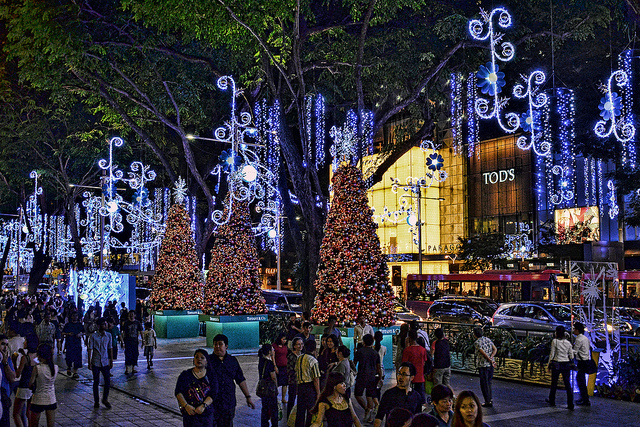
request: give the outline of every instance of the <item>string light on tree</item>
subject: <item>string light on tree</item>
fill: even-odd
[[[450,84],[451,112],[451,125],[453,141],[454,155],[461,155],[463,150],[463,143],[462,126],[464,110],[462,104],[462,74],[458,73],[451,73],[449,82]]]
[[[633,110],[633,101],[634,97],[633,86],[633,78],[632,61],[634,57],[632,50],[626,50],[619,55],[619,67],[626,75],[628,79],[628,83],[620,87],[622,102],[621,115],[630,123],[635,123],[635,114]],[[622,153],[621,162],[623,166],[628,166],[635,170],[637,159],[637,155],[635,142],[635,133],[632,138],[622,144]]]
[[[389,273],[385,257],[382,253],[371,210],[368,205],[365,186],[360,170],[348,163],[341,163],[332,179],[334,195],[325,225],[324,236],[320,251],[320,258],[315,285],[317,292],[311,317],[321,323],[326,321],[330,314],[336,315],[341,322],[353,323],[359,315],[363,315],[369,323],[375,326],[388,326],[395,323],[395,312],[393,311],[394,295],[388,280]]]
[[[195,243],[191,230],[191,219],[183,204],[186,197],[186,188],[184,179],[180,178],[175,184],[174,195],[175,202],[170,208],[156,268],[156,272],[151,282],[152,290],[150,297],[151,303],[156,309],[175,309],[180,310],[201,308],[203,304],[203,283],[195,248]]]
[[[504,73],[500,72],[496,60],[507,62],[514,58],[515,49],[512,43],[502,41],[504,35],[494,30],[494,19],[497,15],[497,25],[502,28],[509,28],[511,24],[511,16],[505,8],[499,7],[489,12],[481,9],[482,20],[475,19],[470,21],[468,26],[469,32],[473,39],[480,41],[488,41],[492,59],[486,65],[482,65],[477,73],[477,86],[481,88],[482,93],[493,97],[493,102],[479,96],[475,101],[475,111],[482,119],[490,119],[495,118],[499,126],[507,133],[514,133],[520,126],[519,117],[514,113],[507,113],[502,119],[502,112],[509,99],[499,97],[502,88],[506,83],[504,79]],[[497,53],[496,48],[499,43],[501,51]]]
[[[475,154],[479,159],[480,153],[478,121],[478,117],[475,107],[477,97],[476,94],[476,89],[477,81],[475,73],[470,73],[467,83],[467,109],[466,107],[467,115],[467,146],[468,156],[472,158]]]
[[[251,222],[248,202],[244,200],[237,200],[231,213],[223,213],[229,219],[217,229],[211,253],[211,260],[205,286],[205,294],[204,310],[215,315],[232,315],[266,313],[266,308],[261,293],[259,275],[259,264]],[[226,210],[231,206],[230,202],[225,202]]]

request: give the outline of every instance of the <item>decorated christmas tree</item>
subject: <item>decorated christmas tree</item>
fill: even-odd
[[[366,191],[361,172],[355,167],[343,164],[337,170],[332,180],[334,195],[325,225],[324,236],[320,251],[320,259],[315,286],[317,291],[312,316],[320,322],[326,322],[329,315],[334,314],[341,321],[354,323],[359,315],[363,315],[368,322],[375,326],[389,326],[395,322],[395,313],[392,308],[395,297],[389,283],[388,268],[380,247],[379,237],[376,232],[377,226],[372,218],[372,212],[367,200]]]
[[[205,286],[205,298],[204,311],[217,315],[233,315],[266,313],[266,308],[261,293],[259,277],[259,264],[254,238],[251,227],[248,203],[244,202],[234,201],[229,221],[218,228],[211,253],[211,260]],[[227,217],[229,204],[227,200],[223,217]]]
[[[203,297],[202,275],[199,269],[194,240],[190,226],[190,217],[182,204],[184,197],[184,187],[179,183],[176,192],[176,202],[169,210],[165,234],[161,246],[155,274],[151,282],[152,288],[150,299],[153,307],[157,309],[198,309],[202,307]]]

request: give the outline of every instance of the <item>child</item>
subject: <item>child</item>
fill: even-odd
[[[153,365],[153,361],[154,349],[157,349],[157,343],[155,330],[152,327],[151,322],[144,322],[145,329],[142,333],[142,345],[144,348],[144,354],[147,359],[147,369],[150,369]]]

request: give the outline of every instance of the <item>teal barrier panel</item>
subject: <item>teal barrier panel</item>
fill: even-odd
[[[199,316],[201,312],[198,310],[165,310],[153,312],[154,320],[154,329],[158,337],[171,339],[197,337],[199,336]]]
[[[218,334],[223,334],[227,336],[229,340],[229,350],[250,349],[259,349],[259,322],[263,321],[267,321],[267,314],[259,314],[257,315],[223,316],[200,315],[199,320],[206,323],[206,343],[207,347],[213,347],[213,337]]]

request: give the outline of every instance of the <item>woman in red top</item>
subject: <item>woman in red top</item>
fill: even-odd
[[[273,347],[275,354],[275,360],[277,380],[277,386],[282,388],[282,404],[288,403],[286,399],[288,382],[287,365],[287,357],[288,349],[286,335],[285,333],[281,333],[278,337],[273,345]]]

